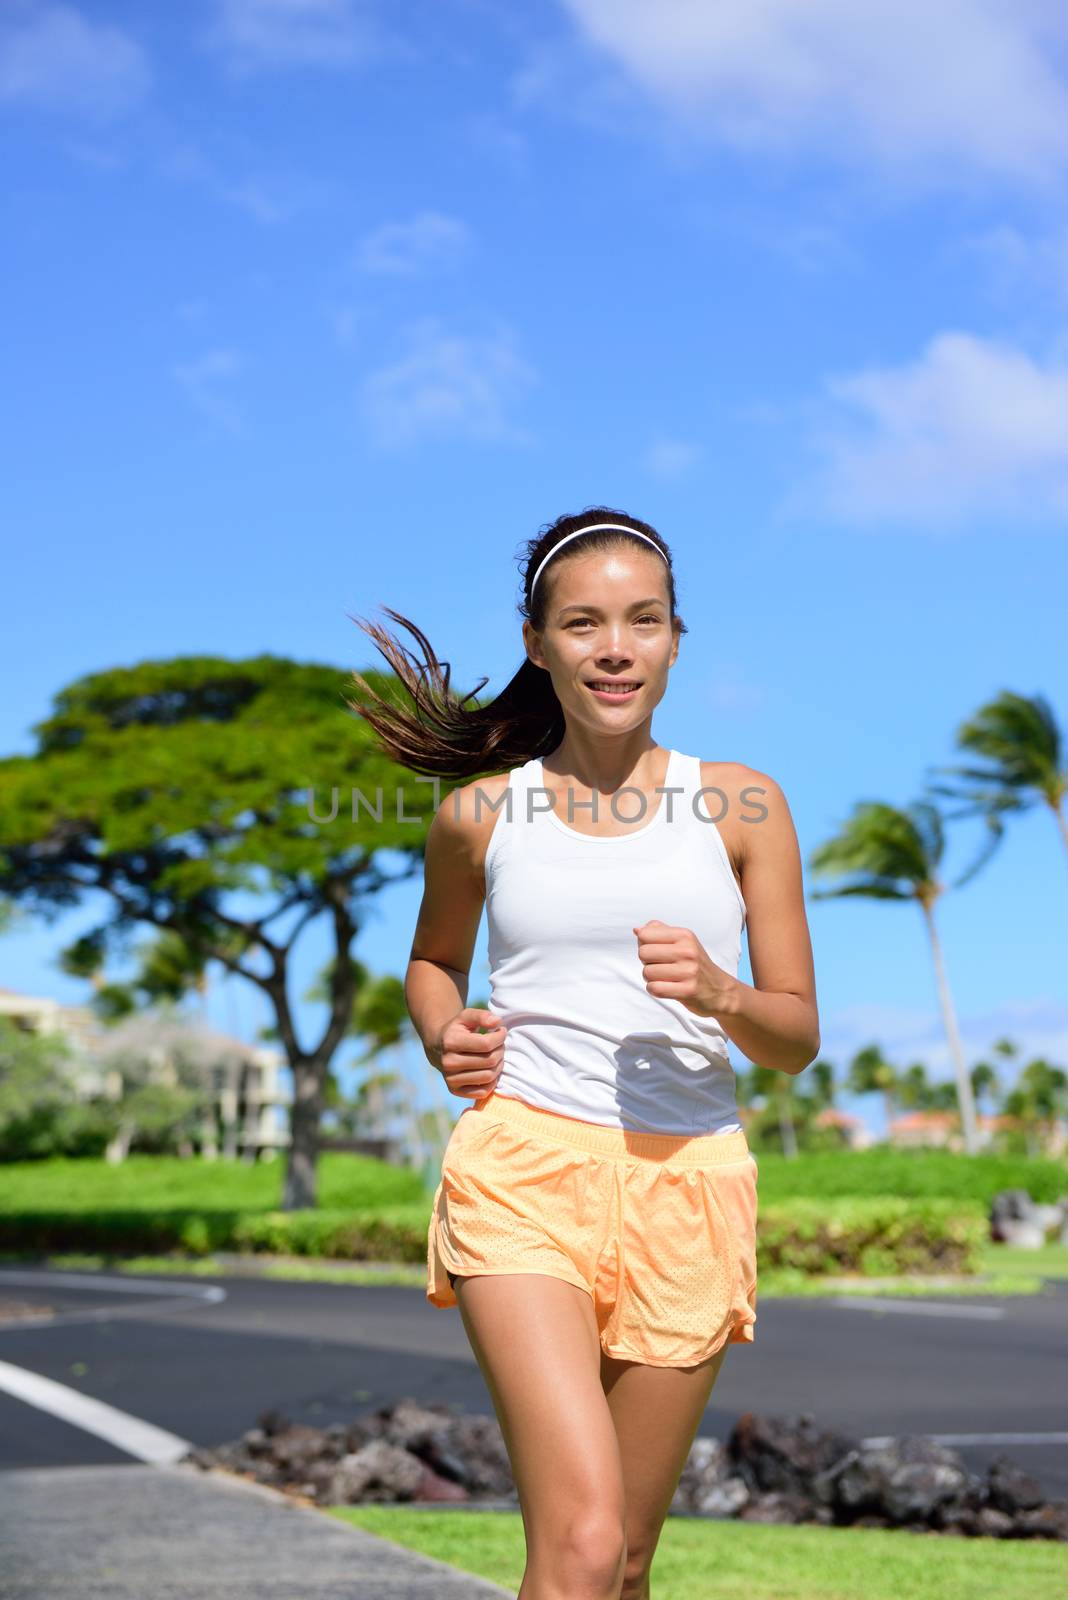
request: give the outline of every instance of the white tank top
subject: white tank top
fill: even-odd
[[[746,912],[723,839],[701,795],[701,759],[672,750],[657,809],[619,835],[590,837],[574,829],[552,806],[538,757],[510,770],[485,856],[491,1008],[508,1025],[496,1093],[583,1120],[640,1131],[696,1135],[740,1128],[726,1036],[715,1018],[697,1016],[677,999],[652,996],[645,987],[634,928],[654,918],[693,931],[715,963],[736,977]],[[622,792],[615,802],[619,818],[640,817],[638,793]],[[598,798],[599,821],[610,805]]]

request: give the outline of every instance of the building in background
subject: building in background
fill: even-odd
[[[137,1013],[112,1026],[103,1025],[89,1006],[66,1005],[48,997],[28,995],[0,987],[0,1015],[28,1033],[60,1035],[71,1050],[68,1069],[77,1093],[85,1099],[99,1094],[116,1100],[121,1095],[123,1078],[117,1062],[124,1056],[139,1058],[165,1082],[174,1082],[174,1056],[177,1049],[194,1058],[213,1091],[221,1152],[224,1156],[271,1157],[289,1144],[289,1094],[283,1087],[284,1056],[279,1049],[251,1045],[186,1017]]]
[[[814,1125],[819,1129],[834,1128],[839,1130],[844,1146],[856,1150],[870,1148],[876,1141],[874,1135],[861,1118],[835,1107],[826,1107],[814,1116]]]
[[[891,1120],[887,1136],[892,1145],[902,1148],[946,1148],[957,1153],[964,1148],[959,1115],[952,1110],[927,1110],[910,1112]],[[980,1115],[976,1119],[979,1145],[980,1149],[997,1150],[1001,1136],[1013,1133],[1026,1133],[1026,1125],[1022,1119],[1005,1114],[993,1115]],[[1036,1129],[1035,1136],[1043,1154],[1050,1157],[1060,1157],[1068,1146],[1068,1131],[1062,1118],[1056,1118],[1048,1128]]]

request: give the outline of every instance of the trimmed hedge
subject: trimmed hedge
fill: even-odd
[[[982,1250],[989,1240],[989,1222],[984,1209],[966,1201],[875,1196],[829,1202],[796,1196],[788,1202],[760,1203],[757,1230],[759,1267],[765,1270],[793,1269],[812,1275],[857,1273],[872,1276],[906,1274],[976,1274],[981,1268]]]
[[[252,1212],[179,1208],[168,1210],[99,1209],[76,1211],[34,1209],[0,1215],[0,1251],[25,1255],[86,1251],[113,1255],[179,1252],[198,1258],[221,1250],[381,1262],[424,1262],[431,1208],[425,1203],[383,1207],[374,1212],[320,1209]],[[810,1274],[970,1273],[979,1271],[980,1252],[990,1233],[985,1211],[969,1202],[879,1196],[830,1202],[799,1198],[760,1206],[758,1218],[758,1263],[762,1269],[794,1269]]]
[[[0,1252],[41,1255],[77,1251],[115,1255],[178,1252],[199,1258],[220,1250],[294,1254],[352,1260],[413,1261],[425,1259],[430,1207],[424,1204],[385,1208],[377,1213],[313,1209],[300,1211],[232,1212],[183,1209],[149,1212],[111,1209],[74,1212],[37,1210],[0,1215]]]

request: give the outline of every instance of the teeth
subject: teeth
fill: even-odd
[[[624,684],[595,682],[590,686],[603,691],[622,693],[630,691],[637,688],[638,684]]]

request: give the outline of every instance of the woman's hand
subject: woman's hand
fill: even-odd
[[[655,997],[677,999],[697,1016],[712,1016],[729,1007],[732,992],[738,981],[713,962],[694,933],[690,929],[673,927],[654,919],[632,930],[638,938],[638,954],[648,992]]]
[[[491,1092],[500,1075],[503,1059],[503,1049],[506,1027],[496,1014],[486,1009],[465,1007],[445,1024],[438,1036],[427,1049],[428,1056],[444,1077],[451,1094],[478,1099]]]

